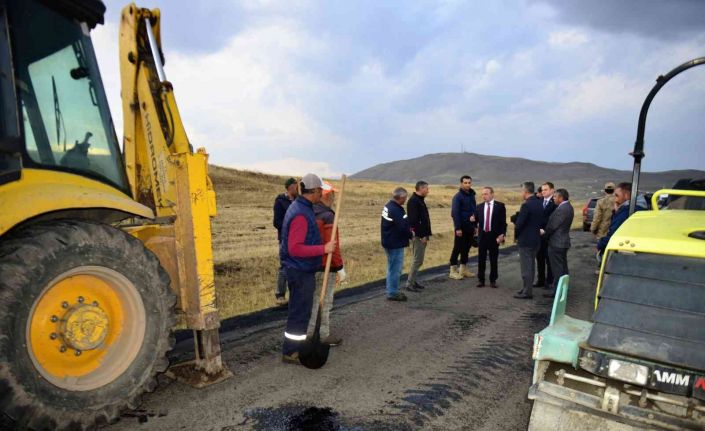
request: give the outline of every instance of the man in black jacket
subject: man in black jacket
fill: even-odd
[[[475,216],[478,226],[478,278],[479,282],[476,287],[480,288],[485,286],[485,278],[486,260],[489,252],[490,264],[490,276],[489,274],[490,285],[493,289],[497,287],[496,281],[498,277],[498,259],[499,245],[504,242],[505,238],[507,225],[506,220],[506,209],[504,203],[494,200],[494,192],[492,187],[483,187],[482,194],[483,203],[477,206]]]
[[[533,287],[543,287],[550,288],[553,284],[553,274],[550,261],[548,258],[548,242],[546,237],[542,237],[541,241],[541,245],[536,255],[537,273],[537,280]],[[542,202],[543,212],[543,217],[541,225],[541,229],[545,229],[551,215],[557,206],[553,199],[555,185],[551,182],[545,182],[541,187],[541,194],[540,198]]]
[[[475,224],[471,219],[475,213],[476,207],[475,192],[472,188],[472,178],[468,175],[463,175],[460,179],[460,186],[459,191],[453,196],[451,207],[451,216],[453,220],[455,237],[454,238],[454,244],[450,259],[450,267],[449,278],[456,280],[461,280],[465,277],[469,278],[475,276],[468,267],[468,256],[472,243]]]
[[[521,273],[523,284],[523,288],[513,297],[521,299],[532,299],[532,288],[535,272],[535,257],[541,243],[540,233],[541,225],[543,218],[543,208],[541,200],[534,195],[534,182],[524,182],[522,185],[522,193],[525,201],[521,206],[515,224],[515,236],[517,240],[520,258]]]
[[[281,244],[281,232],[286,212],[289,207],[298,195],[298,188],[295,178],[290,178],[284,183],[286,192],[279,195],[275,198],[273,209],[273,225],[277,230],[278,243]],[[280,262],[280,267],[278,272],[277,285],[275,295],[277,305],[282,306],[287,305],[286,294],[287,286],[286,271],[284,266]]]
[[[429,192],[429,186],[427,182],[423,181],[418,181],[415,186],[415,191],[409,199],[407,203],[407,208],[408,222],[413,235],[411,246],[412,261],[407,280],[406,290],[411,291],[418,291],[425,288],[416,281],[417,274],[424,261],[426,247],[432,233],[429,212],[425,202],[425,198]]]

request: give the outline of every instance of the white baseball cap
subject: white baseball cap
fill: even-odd
[[[309,173],[304,175],[302,179],[303,187],[308,190],[311,190],[317,188],[323,188],[323,182],[321,178],[315,174]]]

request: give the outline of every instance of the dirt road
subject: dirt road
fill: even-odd
[[[332,349],[328,364],[321,370],[309,370],[299,366],[280,363],[280,347],[283,330],[283,313],[264,314],[235,323],[224,337],[224,359],[236,377],[200,391],[163,378],[157,391],[145,396],[141,409],[124,416],[107,430],[312,430],[387,430],[420,429],[515,430],[526,429],[531,408],[526,396],[531,376],[531,350],[533,335],[547,324],[551,301],[542,297],[543,289],[535,289],[534,299],[529,301],[511,298],[520,286],[517,252],[513,251],[500,257],[499,289],[475,288],[476,280],[452,281],[438,274],[427,276],[425,292],[409,294],[409,303],[386,302],[379,286],[338,300],[332,317],[334,330],[344,338],[344,344]],[[579,318],[589,318],[596,279],[593,256],[593,243],[589,234],[574,232],[569,259],[572,275],[568,313]],[[181,344],[181,351],[188,351],[188,340]]]

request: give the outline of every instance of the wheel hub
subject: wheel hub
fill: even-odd
[[[98,306],[79,303],[69,309],[60,321],[59,326],[59,332],[66,345],[78,351],[92,350],[102,345],[109,332],[109,319],[106,313]]]
[[[92,390],[113,381],[129,366],[138,353],[143,340],[146,324],[144,305],[135,287],[126,277],[109,268],[97,266],[81,266],[62,273],[49,282],[34,302],[27,325],[28,350],[34,365],[43,378],[61,388],[72,390]]]

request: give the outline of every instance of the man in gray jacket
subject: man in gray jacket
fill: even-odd
[[[545,229],[541,229],[541,234],[548,239],[548,256],[554,277],[552,285],[549,291],[543,295],[550,298],[555,296],[556,288],[561,276],[569,274],[567,256],[567,252],[571,245],[570,240],[570,231],[574,216],[574,210],[569,201],[569,195],[567,190],[562,188],[556,190],[554,194],[554,201],[557,207],[551,215]]]

